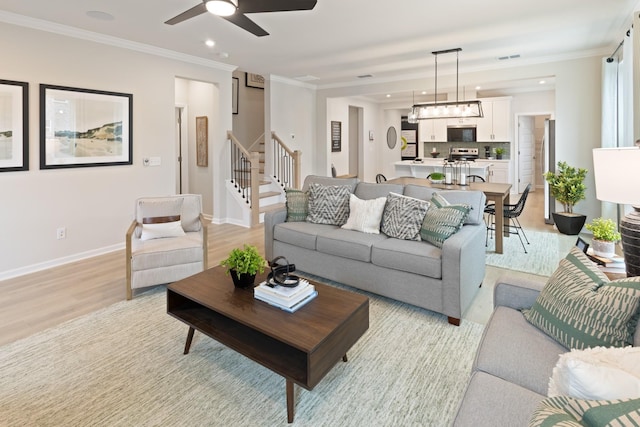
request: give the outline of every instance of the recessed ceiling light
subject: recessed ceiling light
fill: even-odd
[[[94,19],[105,21],[112,21],[116,18],[114,16],[108,13],[100,11],[88,11],[87,10],[86,15]]]
[[[481,88],[481,86],[476,86],[475,88],[476,90],[480,90]]]
[[[211,47],[215,46],[215,42],[212,40],[209,39],[205,41],[206,46]]]
[[[540,79],[539,84],[544,84],[547,82],[545,80],[541,80]]]
[[[427,91],[422,91],[421,93],[422,95],[426,95],[427,93]]]
[[[389,98],[391,97],[391,94],[387,94],[386,97]]]

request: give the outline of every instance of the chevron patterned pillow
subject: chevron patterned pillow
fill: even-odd
[[[400,239],[409,240],[420,240],[420,227],[430,204],[428,201],[418,199],[390,192],[387,198],[383,213],[381,225],[381,231],[388,236]]]
[[[546,333],[567,348],[580,349],[598,346],[613,347],[621,347],[633,344],[633,335],[638,320],[640,304],[640,277],[631,277],[610,282],[606,276],[590,261],[582,251],[574,247],[564,259],[560,261],[559,266],[547,282],[531,309],[522,311],[526,320]]]
[[[309,187],[309,203],[308,201],[309,211],[307,221],[314,223],[336,225],[340,226],[346,223],[349,216],[349,202],[352,189],[351,185],[341,186],[327,186],[316,183],[311,183]]]

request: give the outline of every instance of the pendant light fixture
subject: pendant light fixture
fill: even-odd
[[[459,52],[463,49],[459,48],[451,49],[431,52],[435,57],[435,98],[433,103],[414,103],[408,117],[416,121],[419,120],[445,118],[455,118],[484,117],[480,100],[467,101],[460,101],[458,96],[459,92],[458,86],[459,74]],[[456,52],[456,101],[438,102],[438,96],[437,85],[438,79],[437,63],[438,55],[443,54],[452,53]]]
[[[206,9],[211,13],[218,16],[231,16],[236,12],[237,8],[237,0],[209,0],[205,2]]]

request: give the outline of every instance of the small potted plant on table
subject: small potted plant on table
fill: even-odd
[[[578,235],[586,221],[586,216],[581,214],[577,214],[573,212],[573,206],[578,202],[585,199],[585,195],[586,187],[584,182],[587,172],[585,168],[577,168],[569,166],[566,162],[562,161],[558,162],[558,171],[555,173],[550,171],[544,174],[545,179],[549,184],[551,195],[564,206],[564,212],[553,212],[552,215],[559,232],[569,235]]]
[[[254,285],[256,274],[263,272],[267,264],[265,259],[261,256],[255,246],[245,244],[243,249],[237,248],[233,249],[229,254],[228,258],[222,261],[220,265],[227,268],[227,272],[231,274],[235,287],[244,288]]]
[[[586,229],[593,232],[593,238],[591,246],[595,255],[607,258],[611,258],[615,256],[615,243],[621,240],[621,235],[617,230],[616,223],[610,219],[605,219],[600,217],[595,219],[589,224],[586,225]]]

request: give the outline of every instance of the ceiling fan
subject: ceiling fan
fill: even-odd
[[[310,10],[315,7],[317,0],[204,0],[199,4],[184,12],[166,21],[165,24],[174,25],[207,12],[220,16],[230,22],[259,37],[266,36],[270,34],[246,16],[245,14],[250,13],[282,12],[287,11]]]

